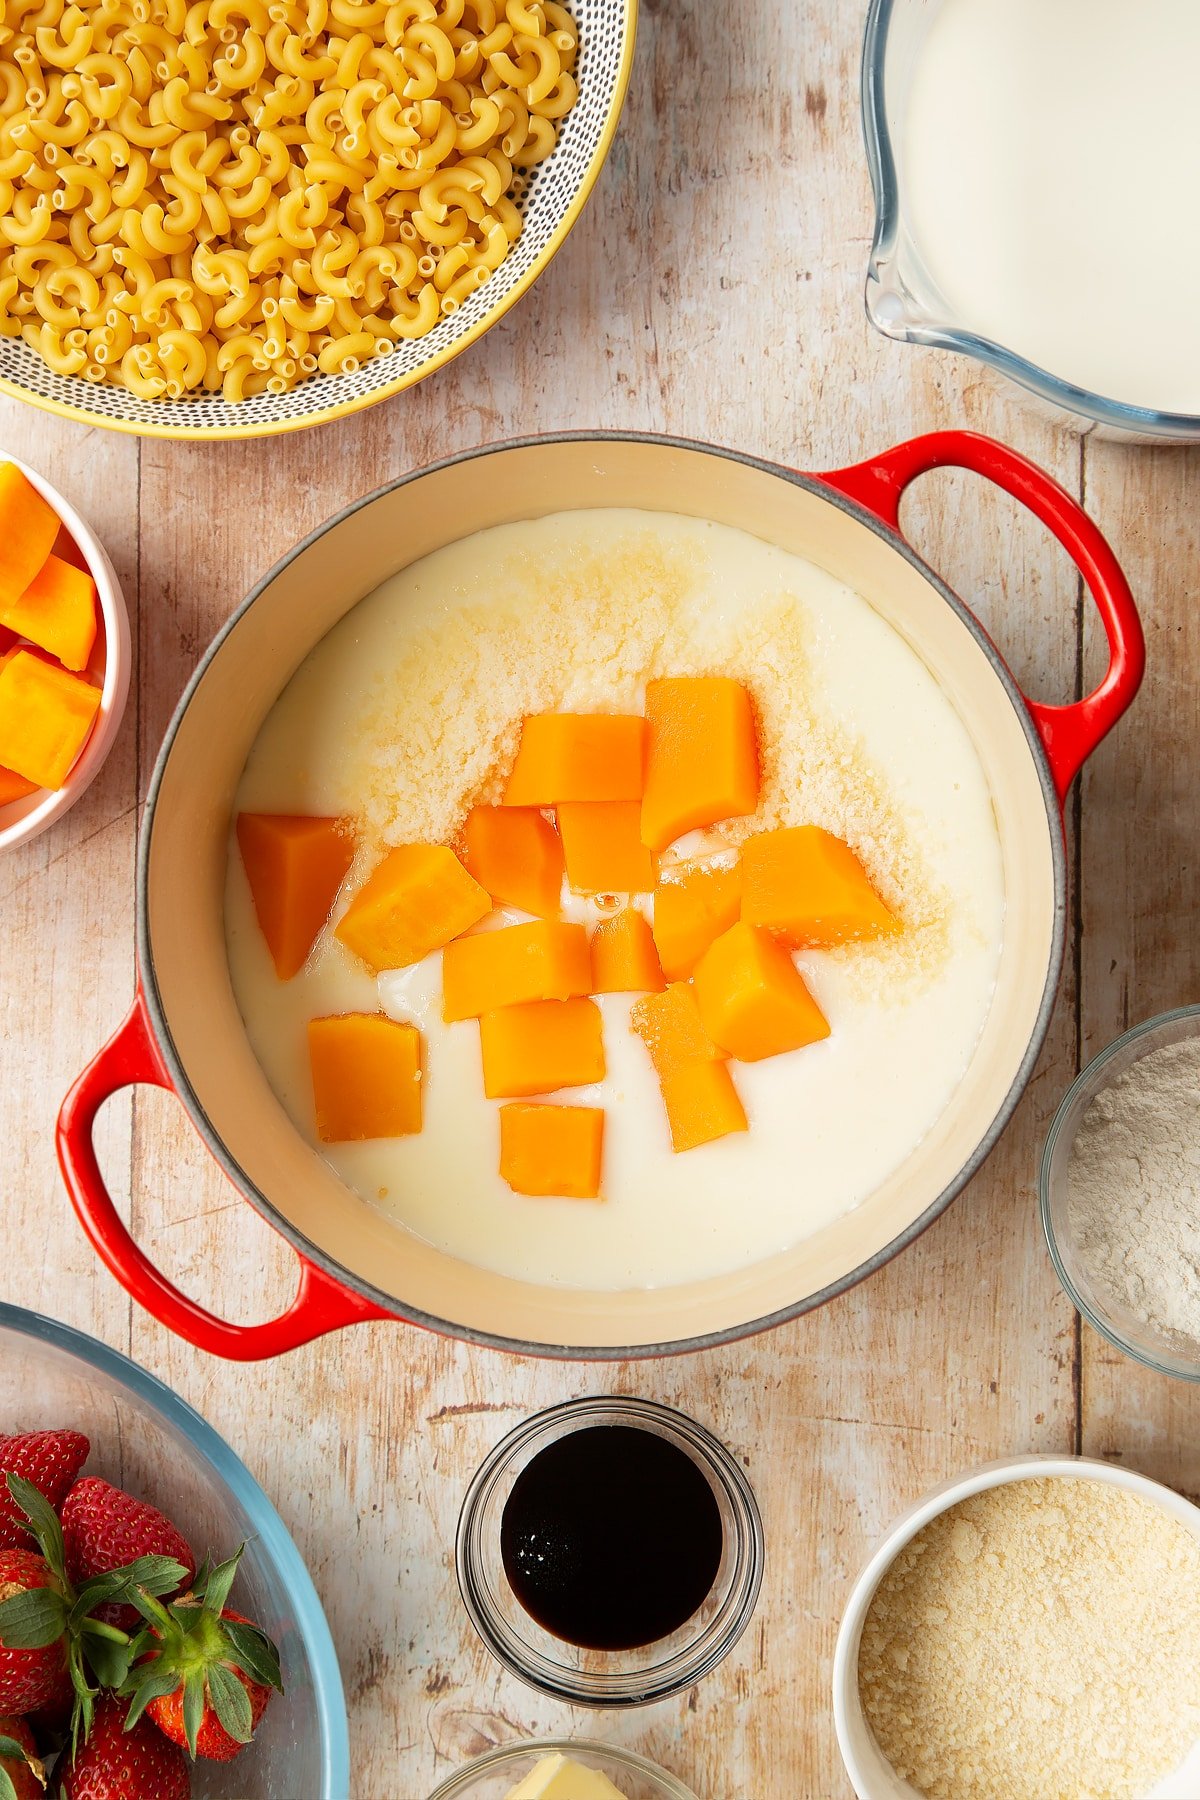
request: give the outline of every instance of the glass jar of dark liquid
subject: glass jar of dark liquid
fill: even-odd
[[[690,1686],[724,1657],[749,1623],[761,1582],[764,1544],[757,1506],[742,1467],[703,1426],[674,1410],[649,1401],[604,1397],[565,1403],[522,1424],[496,1447],[472,1481],[460,1517],[456,1553],[459,1582],[467,1612],[489,1648],[512,1672],[558,1698],[598,1706],[635,1705],[657,1700]]]

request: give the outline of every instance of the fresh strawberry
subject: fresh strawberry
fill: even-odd
[[[58,1693],[68,1662],[64,1587],[46,1559],[31,1548],[0,1550],[0,1607],[7,1607],[7,1614],[0,1622],[0,1712],[24,1714],[49,1703]]]
[[[69,1578],[75,1584],[129,1565],[142,1555],[166,1556],[181,1564],[186,1572],[180,1586],[187,1586],[197,1573],[193,1552],[177,1529],[158,1509],[95,1477],[85,1477],[73,1486],[62,1509],[61,1518]],[[143,1621],[133,1607],[119,1605],[100,1608],[96,1616],[128,1632],[138,1632]]]
[[[28,1548],[31,1539],[24,1518],[8,1491],[4,1476],[11,1473],[31,1482],[57,1513],[90,1452],[89,1440],[80,1433],[70,1430],[48,1430],[0,1438],[0,1548]]]
[[[128,1634],[96,1617],[97,1608],[116,1602],[127,1604],[160,1594],[177,1592],[187,1570],[171,1558],[150,1555],[74,1586],[68,1577],[62,1528],[48,1500],[33,1484],[11,1473],[4,1477],[8,1494],[26,1518],[35,1549],[0,1551],[0,1712],[31,1712],[61,1704],[65,1672],[73,1692],[70,1720],[73,1746],[90,1732],[94,1703],[101,1687],[118,1687],[128,1675],[136,1652]]]
[[[76,1483],[63,1508],[61,1518],[70,1579],[79,1581],[120,1568],[144,1555],[165,1555],[185,1566],[187,1584],[194,1578],[197,1564],[189,1545],[172,1523],[157,1508],[126,1493],[97,1477],[86,1477]]]
[[[226,1563],[201,1571],[191,1592],[165,1604],[141,1593],[135,1598],[151,1628],[136,1646],[145,1652],[119,1691],[132,1700],[127,1721],[136,1723],[145,1711],[165,1735],[195,1756],[229,1762],[251,1741],[273,1689],[282,1691],[278,1652],[264,1632],[225,1605],[242,1555],[242,1548]]]
[[[33,1733],[25,1720],[17,1717],[0,1717],[0,1800],[42,1800],[45,1788],[45,1771],[37,1753],[37,1744]]]
[[[217,1643],[215,1651],[221,1666],[216,1672],[222,1680],[227,1672],[242,1686],[249,1700],[248,1722],[235,1699],[234,1711],[240,1715],[231,1721],[238,1732],[245,1731],[245,1737],[230,1735],[218,1716],[213,1698],[214,1683],[211,1663],[206,1669],[207,1687],[203,1694],[203,1707],[193,1746],[189,1746],[188,1729],[185,1713],[186,1678],[173,1692],[153,1698],[147,1704],[147,1714],[164,1734],[177,1745],[190,1748],[193,1755],[207,1760],[230,1761],[239,1754],[256,1730],[270,1698],[271,1687],[252,1680],[236,1662],[228,1659],[237,1653]],[[242,1615],[226,1607],[219,1615],[221,1621],[247,1626],[252,1624]]]
[[[60,1800],[189,1800],[191,1783],[186,1757],[145,1719],[126,1730],[124,1704],[112,1695],[105,1695],[97,1702],[91,1735],[73,1756],[65,1755],[58,1775]]]

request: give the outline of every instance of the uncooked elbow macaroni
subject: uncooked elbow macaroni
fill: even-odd
[[[522,227],[511,193],[514,175],[547,157],[576,95],[577,32],[570,12],[552,0],[46,0],[7,0],[0,25],[0,334],[23,337],[56,373],[123,385],[142,400],[218,391],[232,402],[261,392],[282,393],[315,372],[349,372],[434,328],[497,270]]]

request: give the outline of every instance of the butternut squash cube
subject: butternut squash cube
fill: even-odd
[[[778,829],[751,837],[742,847],[742,917],[748,924],[765,926],[792,947],[825,946],[897,933],[903,925],[876,894],[859,859],[844,842],[816,825]]]
[[[56,657],[67,668],[79,672],[87,667],[97,632],[97,590],[90,574],[51,553],[24,592],[11,601],[0,600],[0,622]]]
[[[677,866],[662,874],[654,895],[654,938],[665,975],[672,981],[689,977],[708,946],[738,919],[741,905],[741,879],[739,866],[690,863]]]
[[[751,1063],[828,1038],[831,1028],[788,952],[773,940],[767,930],[739,921],[711,945],[695,970],[694,985],[700,1016],[708,1034],[731,1056]]]
[[[646,722],[642,717],[601,714],[538,714],[525,717],[520,745],[503,799],[504,806],[557,806],[560,802],[636,800],[642,796]]]
[[[485,1013],[479,1018],[485,1095],[489,1098],[521,1098],[601,1081],[605,1073],[601,1013],[592,999],[579,997],[562,1000],[538,1000]]]
[[[315,1018],[307,1026],[318,1136],[322,1142],[341,1142],[416,1134],[422,1127],[421,1035],[415,1025],[394,1021],[382,1014],[353,1014]]]
[[[641,836],[648,847],[660,852],[687,831],[753,812],[758,800],[758,756],[756,731],[750,695],[742,684],[726,677],[663,679],[649,682],[646,693],[647,743],[645,787],[642,801]]]
[[[635,801],[564,803],[557,808],[557,821],[564,853],[568,883],[573,892],[587,895],[615,893],[648,892],[655,884],[655,860],[640,838],[640,804]]]
[[[745,1112],[726,1064],[722,1062],[691,1060],[660,1076],[660,1084],[667,1115],[673,1150],[680,1153],[734,1132],[748,1129]]]
[[[442,968],[443,1016],[447,1022],[465,1020],[496,1009],[535,1000],[561,1000],[590,993],[591,965],[586,930],[582,925],[558,921],[540,920],[459,938],[444,947]]]
[[[726,1053],[712,1041],[703,1024],[693,988],[690,983],[674,983],[661,992],[648,995],[634,1004],[630,1016],[632,1029],[645,1042],[652,1063],[660,1078],[693,1061],[722,1060]]]
[[[0,463],[0,606],[6,606],[24,593],[52,552],[61,523],[54,510],[12,462]]]
[[[91,730],[100,704],[101,692],[88,681],[27,649],[11,651],[0,667],[0,764],[41,787],[60,788]]]
[[[354,857],[354,841],[348,821],[329,817],[243,813],[237,817],[236,834],[259,924],[280,980],[289,980],[302,968],[329,914]]]
[[[524,1195],[592,1199],[599,1198],[604,1121],[603,1108],[518,1103],[505,1104],[499,1109],[501,1141],[500,1174],[514,1191]]]
[[[0,807],[3,807],[38,790],[38,784],[29,780],[9,769],[0,767]]]
[[[660,991],[666,985],[649,923],[636,908],[627,907],[614,917],[603,920],[593,934],[591,941],[592,977],[590,992],[594,993]]]
[[[367,880],[335,927],[336,936],[375,970],[398,968],[413,964],[462,933],[492,910],[488,892],[471,876],[451,850],[445,846],[414,844],[392,848]]]
[[[558,916],[564,872],[563,848],[558,834],[537,808],[479,806],[472,809],[464,823],[465,865],[472,875],[489,893],[492,899],[541,917]]]

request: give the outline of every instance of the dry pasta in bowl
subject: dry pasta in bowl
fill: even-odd
[[[634,0],[394,0],[7,0],[0,29],[0,386],[98,422],[169,434],[256,435],[343,414],[414,381],[480,334],[530,282],[572,224],[608,147],[629,70]]]

